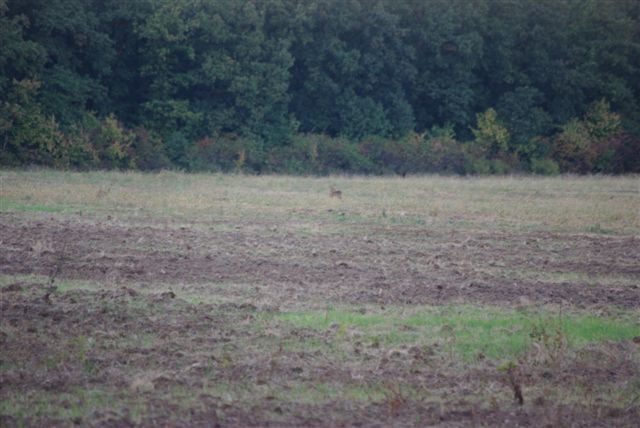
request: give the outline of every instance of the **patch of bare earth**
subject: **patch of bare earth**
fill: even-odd
[[[282,348],[286,340],[326,340],[328,333],[299,328],[255,329],[246,327],[260,317],[259,309],[249,304],[191,305],[170,292],[142,294],[125,287],[92,292],[79,290],[49,295],[41,284],[17,283],[3,288],[1,307],[3,324],[2,351],[3,365],[10,363],[0,374],[0,399],[40,393],[62,409],[77,406],[77,398],[55,399],[95,388],[105,391],[110,401],[71,421],[83,425],[263,426],[268,425],[316,426],[339,425],[389,426],[464,425],[590,426],[596,423],[629,427],[640,415],[637,406],[584,400],[574,403],[556,402],[553,397],[559,392],[599,387],[617,388],[640,369],[630,356],[639,350],[632,341],[584,349],[581,354],[558,361],[545,361],[536,355],[514,376],[524,395],[524,406],[516,403],[508,377],[491,362],[479,362],[468,367],[457,365],[427,348],[412,347],[390,351],[356,343],[343,349],[339,355],[310,350],[290,350]],[[295,389],[328,384],[343,388],[382,388],[378,396],[367,401],[340,397],[297,401]],[[70,422],[63,414],[29,414],[23,419],[4,415],[3,426],[18,424],[64,426]],[[131,403],[142,403],[144,413],[136,416],[130,408]]]
[[[595,345],[555,360],[541,352],[524,355],[517,369],[508,373],[487,359],[465,364],[431,348],[404,346],[392,350],[347,339],[337,350],[332,343],[336,332],[299,328],[276,322],[265,316],[281,307],[330,302],[396,304],[487,303],[512,306],[523,303],[565,303],[583,307],[637,307],[640,303],[640,288],[628,282],[603,285],[515,280],[511,271],[564,271],[615,277],[640,278],[640,244],[632,237],[526,232],[444,231],[413,227],[344,227],[344,234],[306,235],[281,225],[239,224],[236,230],[223,232],[207,227],[126,226],[113,221],[101,223],[1,214],[0,273],[6,275],[34,274],[92,281],[97,289],[58,291],[45,283],[15,282],[1,288],[0,377],[1,426],[68,426],[72,424],[99,426],[517,426],[633,426],[640,417],[640,403],[620,392],[640,373],[637,356],[640,345],[632,341]],[[193,304],[182,296],[182,289],[215,283],[247,284],[252,293],[246,301]],[[157,283],[174,285],[171,292],[153,289]],[[321,345],[296,347],[291,342]]]
[[[451,302],[495,303],[507,305],[519,304],[523,299],[535,303],[569,303],[581,307],[608,305],[637,308],[640,302],[640,241],[634,237],[536,232],[499,232],[442,230],[398,226],[393,228],[344,226],[344,234],[309,236],[288,231],[284,225],[274,231],[270,228],[243,230],[240,223],[237,230],[224,232],[202,228],[130,227],[108,222],[100,224],[49,219],[29,220],[5,214],[0,217],[0,228],[3,236],[0,255],[0,274],[47,274],[59,268],[61,277],[118,283],[169,283],[178,281],[186,284],[235,282],[261,285],[261,293],[272,295],[279,301],[333,300],[350,303],[370,303],[437,304]],[[517,271],[567,272],[598,276],[628,277],[633,283],[595,285],[568,281],[557,283],[513,276]]]

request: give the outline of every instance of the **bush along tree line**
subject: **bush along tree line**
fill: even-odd
[[[570,173],[639,173],[640,165],[640,0],[134,0],[0,0],[0,165],[40,165],[76,169],[104,168],[150,170],[164,168],[199,170],[324,174],[333,172],[498,174],[521,171],[543,174]]]

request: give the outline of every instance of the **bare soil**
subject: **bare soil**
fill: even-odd
[[[265,314],[298,308],[320,308],[343,302],[354,305],[487,304],[509,307],[555,305],[594,310],[634,309],[640,306],[640,242],[636,237],[527,231],[444,230],[404,225],[349,225],[326,223],[327,233],[305,233],[296,225],[239,221],[234,225],[152,223],[143,226],[120,219],[78,216],[23,215],[0,213],[0,275],[41,275],[53,282],[20,280],[1,288],[0,375],[0,401],[26,403],[34,410],[18,416],[2,407],[0,425],[70,426],[399,426],[635,426],[640,418],[640,402],[602,399],[604,393],[628,386],[629,379],[640,379],[637,355],[640,345],[632,340],[590,346],[555,363],[523,364],[509,375],[490,359],[466,363],[453,360],[437,350],[407,346],[388,350],[354,340],[333,353],[331,342],[336,333],[263,321]],[[569,278],[605,278],[604,284],[587,284],[575,279],[556,281],[542,278],[546,272]],[[353,396],[314,391],[316,385],[354,390]],[[70,280],[84,281],[91,286],[61,290],[54,287]],[[575,394],[576,400],[553,400],[560,390]],[[523,406],[514,397],[513,383],[523,389]],[[53,410],[37,410],[40,401],[49,401]],[[316,343],[320,347],[295,347],[291,343]]]
[[[488,232],[472,230],[430,230],[408,227],[345,226],[331,234],[308,236],[287,230],[284,225],[237,224],[234,231],[216,231],[214,227],[138,227],[110,221],[98,223],[53,218],[36,220],[5,214],[0,217],[0,228],[3,237],[0,258],[0,274],[48,274],[57,270],[65,278],[122,283],[134,282],[148,284],[181,282],[187,284],[235,282],[261,285],[261,293],[271,295],[279,302],[324,300],[328,298],[351,303],[374,303],[437,304],[455,301],[509,305],[518,304],[524,299],[537,303],[570,303],[579,307],[610,305],[622,307],[637,307],[640,302],[640,284],[628,282],[594,286],[572,281],[552,282],[514,277],[514,272],[566,272],[590,276],[640,278],[640,239],[634,236],[621,236],[539,232]]]

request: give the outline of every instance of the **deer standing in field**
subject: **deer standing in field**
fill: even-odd
[[[340,199],[342,199],[342,191],[332,186],[331,185],[330,192],[330,197],[334,197]]]

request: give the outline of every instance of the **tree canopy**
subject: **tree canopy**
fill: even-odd
[[[506,170],[544,171],[593,172],[640,172],[640,0],[122,0],[0,0],[0,163],[13,165],[39,163],[62,167],[168,167],[222,169],[226,166],[247,169],[318,173],[340,168],[371,173],[391,170],[418,171],[500,172]],[[117,127],[123,140],[118,143],[124,160],[109,163],[104,151],[116,143],[97,143],[100,134]],[[618,126],[595,132],[589,124],[595,116],[614,118]],[[447,168],[433,160],[436,152],[447,149]]]

